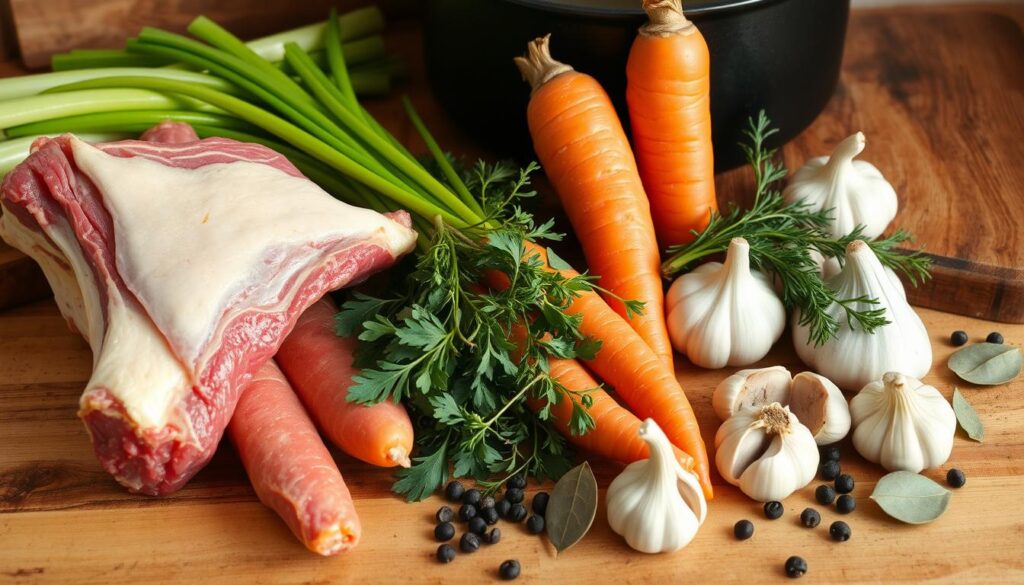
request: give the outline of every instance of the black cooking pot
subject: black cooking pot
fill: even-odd
[[[429,83],[446,112],[470,136],[497,154],[525,158],[533,157],[525,118],[529,92],[511,59],[525,52],[527,41],[550,32],[553,57],[599,79],[617,106],[624,124],[628,125],[624,97],[626,60],[638,27],[647,20],[637,0],[430,0],[425,20],[424,45]],[[838,82],[850,0],[684,0],[686,14],[698,27],[709,45],[711,60],[711,109],[716,170],[724,170],[744,163],[739,147],[748,117],[763,108],[780,131],[775,144],[789,140],[810,124],[826,105]]]

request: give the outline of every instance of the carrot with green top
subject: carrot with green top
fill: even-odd
[[[709,51],[704,39],[698,29],[684,16],[680,0],[642,0],[650,21],[641,27],[631,49],[627,64],[627,99],[637,163],[650,204],[656,233],[661,246],[666,247],[691,242],[694,238],[693,231],[703,231],[717,207],[715,192],[710,110]]]
[[[658,249],[649,205],[629,143],[609,97],[594,78],[551,58],[548,46],[549,35],[530,42],[527,56],[516,58],[516,64],[533,89],[527,115],[534,148],[546,173],[556,190],[582,246],[590,269],[596,275],[610,305],[625,318],[671,371],[672,351],[665,323]],[[643,314],[631,314],[623,298],[644,302]]]

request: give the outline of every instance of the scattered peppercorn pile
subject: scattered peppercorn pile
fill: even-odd
[[[435,538],[440,544],[436,553],[437,560],[442,563],[450,563],[456,558],[456,548],[447,543],[455,537],[456,531],[453,521],[457,517],[459,521],[466,524],[466,530],[459,539],[459,549],[464,553],[472,553],[480,549],[482,543],[490,545],[497,544],[501,538],[501,529],[493,526],[501,519],[517,524],[528,518],[528,510],[524,504],[526,481],[524,476],[513,476],[506,484],[502,499],[497,500],[492,496],[486,496],[478,489],[467,489],[457,480],[448,483],[444,493],[451,504],[460,504],[457,515],[449,505],[442,506],[436,513]],[[542,534],[545,529],[545,514],[550,495],[544,492],[537,492],[531,502],[532,513],[526,523],[527,531],[532,534]],[[518,560],[510,559],[503,562],[498,569],[499,577],[506,580],[516,579],[521,574],[521,566]]]

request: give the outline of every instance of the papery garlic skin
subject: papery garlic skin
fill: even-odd
[[[785,309],[766,276],[750,269],[748,244],[743,238],[735,238],[730,243],[725,263],[709,262],[676,279],[666,295],[667,328],[674,347],[698,366],[714,369],[723,367],[748,365],[764,357],[781,335],[785,325]]]
[[[716,434],[716,467],[727,482],[740,488],[747,496],[759,501],[782,500],[810,483],[814,478],[819,462],[819,452],[813,436],[786,407],[774,403],[757,409],[740,411],[724,422]]]
[[[825,310],[837,320],[838,328],[836,335],[821,346],[815,346],[810,338],[808,326],[799,324],[800,314],[798,310],[793,317],[793,339],[797,354],[804,363],[836,384],[839,388],[852,391],[860,388],[889,371],[899,371],[911,376],[922,377],[930,370],[932,362],[932,349],[928,333],[922,321],[906,300],[904,289],[892,272],[885,270],[868,245],[858,240],[848,246],[843,271],[826,282],[839,299],[874,298],[879,304],[852,303],[853,307],[861,310],[883,308],[889,324],[879,327],[870,335],[854,324],[852,328],[842,307],[834,303]]]
[[[819,157],[810,160],[795,173],[790,183],[783,191],[783,196],[787,204],[802,200],[814,211],[832,209],[828,232],[835,239],[849,234],[859,225],[865,226],[861,236],[867,239],[874,239],[881,235],[897,213],[898,199],[894,189],[873,164],[852,160],[863,151],[866,141],[863,133],[859,132],[839,142],[830,157]]]
[[[851,416],[847,402],[839,388],[824,376],[811,372],[801,372],[793,378],[789,398],[789,407],[798,420],[811,431],[817,445],[828,445],[843,439],[848,433],[851,427]]]
[[[649,446],[650,458],[629,464],[609,485],[606,495],[609,524],[613,531],[623,536],[629,546],[641,552],[650,553],[670,552],[681,549],[691,541],[706,518],[707,506],[702,489],[695,475],[681,467],[674,454],[671,443],[652,419],[645,419],[638,433]]]
[[[741,409],[759,407],[775,402],[789,404],[789,389],[792,377],[789,371],[784,366],[773,366],[766,368],[741,370],[726,378],[715,388],[712,399],[712,405],[720,420],[726,420]]]
[[[894,372],[886,372],[881,380],[867,384],[849,403],[854,428],[853,435],[854,448],[867,460],[880,464],[888,471],[904,470],[915,473],[940,466],[948,460],[952,449],[956,426],[956,416],[951,406],[939,391],[915,378]]]

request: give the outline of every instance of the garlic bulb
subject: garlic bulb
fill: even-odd
[[[707,504],[696,476],[682,468],[674,455],[672,445],[653,419],[645,419],[638,433],[649,446],[650,458],[629,464],[609,485],[606,496],[609,524],[613,531],[623,536],[631,548],[646,553],[671,552],[686,546],[692,539],[705,519],[707,512]]]
[[[739,411],[720,426],[715,439],[717,468],[726,481],[739,487],[748,496],[759,501],[781,500],[813,481],[819,461],[818,448],[811,433],[788,408],[776,402],[753,410]]]
[[[793,337],[798,357],[812,369],[824,375],[842,389],[855,391],[888,371],[900,371],[912,376],[922,377],[931,369],[932,351],[928,333],[921,320],[907,302],[903,288],[890,270],[886,272],[868,245],[858,240],[848,245],[844,267],[838,275],[826,281],[840,299],[873,298],[878,300],[877,306],[855,301],[851,306],[858,309],[884,309],[888,324],[877,328],[870,334],[848,320],[844,309],[835,303],[826,309],[838,322],[838,333],[823,345],[815,346],[809,335],[809,326],[799,324],[799,312],[793,316]]]
[[[889,371],[883,375],[881,380],[867,384],[849,403],[854,428],[853,437],[854,447],[866,460],[881,464],[887,471],[902,470],[917,473],[924,469],[938,467],[947,461],[951,453],[957,421],[953,409],[939,391],[915,378]]]
[[[772,289],[768,279],[761,272],[750,270],[748,242],[741,238],[735,238],[730,242],[725,263],[709,262],[678,278],[669,289],[666,300],[667,325],[672,343],[677,350],[686,354],[694,364],[707,368],[720,368],[727,365],[738,366],[751,364],[765,356],[773,344],[781,335],[785,325],[785,311],[782,303]]]
[[[831,156],[812,159],[796,172],[790,184],[784,189],[783,196],[788,204],[801,200],[807,203],[812,211],[832,209],[829,232],[835,239],[849,234],[859,225],[865,226],[861,236],[871,240],[882,234],[897,213],[898,203],[896,192],[874,165],[866,162],[852,160],[864,150],[866,142],[864,134],[859,132],[839,142]]]
[[[818,445],[827,445],[843,439],[851,428],[851,417],[847,401],[837,386],[825,377],[811,372],[801,372],[793,378],[789,396],[789,406],[792,412],[802,424],[808,428]]]
[[[720,419],[724,421],[740,410],[759,407],[775,402],[788,405],[792,376],[784,366],[773,366],[766,368],[741,370],[723,380],[714,390],[712,402],[714,410]]]

